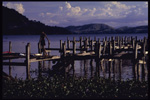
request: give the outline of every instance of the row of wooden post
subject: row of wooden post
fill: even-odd
[[[133,44],[132,45],[133,51],[135,55],[135,57],[133,58],[137,59],[138,49],[138,44],[137,35],[134,39],[131,35],[131,38],[127,37],[129,38],[125,37],[124,40],[122,36],[122,38],[119,38],[119,35],[117,38],[116,36],[114,41],[114,38],[115,37],[111,37],[111,41],[109,37],[109,41],[107,41],[107,37],[103,38],[103,41],[100,41],[100,37],[97,42],[96,40],[96,37],[94,37],[94,41],[90,39],[90,36],[89,39],[84,37],[84,39],[83,41],[81,36],[79,39],[79,41],[75,40],[75,37],[73,37],[73,41],[70,41],[68,37],[67,38],[67,48],[66,45],[66,41],[65,44],[65,48],[68,49],[66,48],[70,49],[70,42],[74,43],[73,44],[73,55],[77,54],[76,53],[76,42],[80,42],[80,46],[79,46],[81,50],[87,51],[88,45],[92,51],[93,50],[93,46],[100,45],[102,45],[97,47],[101,47],[101,50],[99,51],[102,51],[102,46],[103,48],[102,56],[103,55],[105,55],[106,51],[106,49],[109,51],[108,54],[111,55],[113,54],[116,48],[115,49],[116,43],[117,40],[117,44],[119,47],[120,50],[121,48],[124,44],[125,43]],[[147,44],[147,39],[144,37],[142,48],[142,53],[145,54],[145,47]],[[62,40],[60,40],[60,48],[62,51],[63,46],[62,48]],[[94,47],[97,49],[100,49],[96,47]],[[103,45],[100,43],[103,42]],[[82,42],[84,43],[82,46]],[[92,44],[95,43],[95,45]],[[106,48],[107,46],[109,48]],[[140,41],[141,43],[141,40]],[[99,43],[101,44],[98,44]],[[83,48],[85,49],[82,49]]]
[[[106,49],[108,49],[109,51],[109,53],[107,54],[112,55],[114,53],[115,49],[116,41],[118,41],[118,45],[120,46],[119,48],[121,48],[121,44],[123,45],[125,43],[132,43],[132,45],[135,55],[134,59],[137,59],[138,57],[138,43],[137,36],[135,39],[131,37],[132,38],[126,38],[125,36],[124,41],[122,37],[122,43],[120,38],[119,40],[119,37],[115,37],[115,41],[113,36],[112,38],[111,36],[111,42],[109,37],[109,41],[108,43],[107,38],[108,37],[105,37],[105,41],[103,37],[103,41],[100,41],[100,40],[99,38],[97,42],[96,39],[96,37],[94,37],[94,40],[91,40],[89,37],[89,40],[86,38],[85,37],[83,41],[81,36],[79,41],[80,43],[80,49],[83,50],[81,49],[82,47],[85,48],[83,49],[87,51],[87,48],[88,46],[92,48],[89,49],[93,50],[93,45],[95,49],[94,50],[96,55],[97,53],[97,58],[100,58],[100,56],[105,54]],[[74,43],[73,44],[73,55],[77,54],[76,53],[76,45],[77,39],[76,41],[74,36],[73,41],[70,41],[68,37],[67,40],[67,48],[66,45],[66,40],[63,44],[61,39],[60,42],[60,50],[62,50],[64,58],[66,55],[66,50],[69,49],[70,49],[70,42]],[[31,51],[30,44],[29,42],[26,46],[26,69],[27,79],[30,79],[30,66],[31,62],[30,61],[30,57]],[[143,43],[142,46],[141,52],[142,52],[145,57],[145,51],[146,51],[145,49],[147,45],[147,40],[144,36],[143,42],[142,40],[139,41]],[[9,52],[13,51],[12,50],[12,44],[13,43],[9,42]],[[41,53],[41,48],[39,42],[38,45],[38,52]],[[11,65],[9,65],[9,75],[11,75]],[[48,43],[48,48],[50,48],[50,40]],[[84,44],[84,46],[83,46],[82,45],[82,41]],[[109,45],[108,48],[106,48],[107,46],[108,45]],[[103,43],[103,46],[102,44],[101,42],[104,42]],[[11,59],[8,61],[11,62]],[[92,44],[95,43],[95,45]],[[51,54],[49,53],[48,53],[49,55]],[[102,51],[103,49],[103,53]]]

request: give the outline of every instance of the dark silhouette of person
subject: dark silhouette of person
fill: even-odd
[[[48,41],[49,41],[48,37],[47,36],[43,31],[40,36],[40,38],[39,42],[41,46],[41,51],[43,52],[43,56],[46,57],[47,55],[45,47],[46,43],[45,45],[45,36]]]

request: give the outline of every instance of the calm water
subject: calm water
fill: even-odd
[[[36,54],[34,53],[38,53],[38,46],[37,44],[39,40],[40,36],[38,35],[4,35],[3,38],[3,52],[9,50],[9,41],[13,42],[12,43],[12,51],[18,53],[25,53],[25,47],[27,43],[30,43],[31,45],[31,53]],[[64,41],[68,40],[67,39],[68,36],[70,40],[73,40],[73,36],[74,38],[75,36],[78,41],[80,36],[85,37],[91,37],[91,39],[94,39],[95,35],[97,39],[100,38],[105,38],[105,36],[109,37],[114,36],[126,36],[128,37],[133,36],[133,37],[137,36],[138,39],[143,39],[143,37],[148,37],[148,34],[144,33],[145,34],[103,34],[99,35],[95,34],[81,35],[48,35],[49,41],[50,39],[50,47],[55,48],[60,47],[60,40]],[[79,60],[75,61],[75,75],[79,77],[79,76],[84,77],[88,77],[94,76],[96,69],[96,65],[94,61],[93,62],[93,67],[91,67],[90,62],[92,60],[88,59],[90,60]],[[132,66],[132,62],[130,61],[123,61],[121,77],[122,80],[131,79],[133,78]],[[26,77],[26,67],[24,66],[12,66],[12,76],[15,77],[25,79]],[[34,78],[36,78],[38,74],[39,73],[36,73],[38,69],[38,64],[37,62],[33,62],[32,64],[31,62],[31,71],[36,71],[32,73],[31,72],[31,77]],[[119,80],[120,76],[116,69],[116,74],[114,77],[112,72],[111,77],[112,77]],[[7,66],[3,66],[3,71],[7,73],[9,73],[9,67]],[[59,52],[55,51],[53,51],[52,50],[51,55],[60,55]],[[107,69],[107,62],[106,64],[106,73],[105,77],[109,77]],[[17,61],[21,62],[25,60],[21,59],[18,59],[20,60],[12,60],[13,62]],[[102,71],[100,73],[101,78],[102,77],[104,77],[104,75]],[[47,61],[46,63],[46,67],[48,65]],[[119,63],[119,61],[114,62],[117,63]],[[47,40],[46,42],[46,47],[47,45]],[[72,74],[72,71],[69,73]],[[51,62],[51,66],[53,65]]]

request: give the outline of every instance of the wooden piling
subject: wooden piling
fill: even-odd
[[[67,48],[70,49],[70,41],[68,37],[67,38]]]
[[[135,49],[135,39],[130,40],[132,41],[132,48]]]
[[[112,44],[110,40],[109,45],[109,55],[112,55]]]
[[[82,47],[82,37],[80,37],[80,50]]]
[[[103,46],[103,55],[105,55],[106,47],[106,41],[104,41]]]
[[[73,39],[73,55],[77,54],[76,53],[76,45],[75,36]]]
[[[98,43],[98,58],[100,58],[101,54],[101,43]]]
[[[112,43],[112,52],[114,55],[115,49],[115,40],[113,40]]]
[[[90,45],[91,39],[89,36],[88,41],[89,46]]]
[[[41,45],[39,41],[38,46],[38,53],[41,53]]]
[[[91,50],[93,50],[93,40],[91,40]]]
[[[63,45],[62,43],[63,49],[63,57],[66,57],[66,41],[64,41]]]
[[[49,60],[48,63],[48,69],[50,69],[50,65],[51,65]],[[50,48],[50,39],[48,42],[48,48]],[[48,52],[48,56],[50,56],[50,52]]]
[[[134,56],[135,54],[134,58],[137,59],[138,55],[138,43],[136,43],[134,51]]]
[[[27,79],[30,79],[30,53],[31,47],[30,49],[30,44],[29,42],[26,46],[26,71]]]
[[[12,50],[12,44],[10,40],[9,42],[9,51],[11,54]],[[9,65],[9,75],[11,76],[12,75],[11,70],[11,65]],[[9,59],[9,63],[11,63],[11,59]]]
[[[87,38],[85,38],[84,43],[84,50],[87,51],[87,45],[88,41]]]

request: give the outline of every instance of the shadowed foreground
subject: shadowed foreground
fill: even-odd
[[[57,76],[55,74],[53,78],[41,78],[37,80],[31,79],[33,80],[23,80],[13,81],[3,80],[2,95],[4,99],[13,98],[59,98],[92,98],[90,99],[96,98],[105,99],[109,98],[113,99],[112,98],[118,99],[116,98],[121,98],[125,99],[126,98],[130,98],[134,99],[135,98],[148,99],[148,82],[146,81],[136,81],[132,80],[122,81],[116,81],[107,79],[99,78],[95,78],[89,79],[73,77],[69,77],[66,79],[62,76]]]

